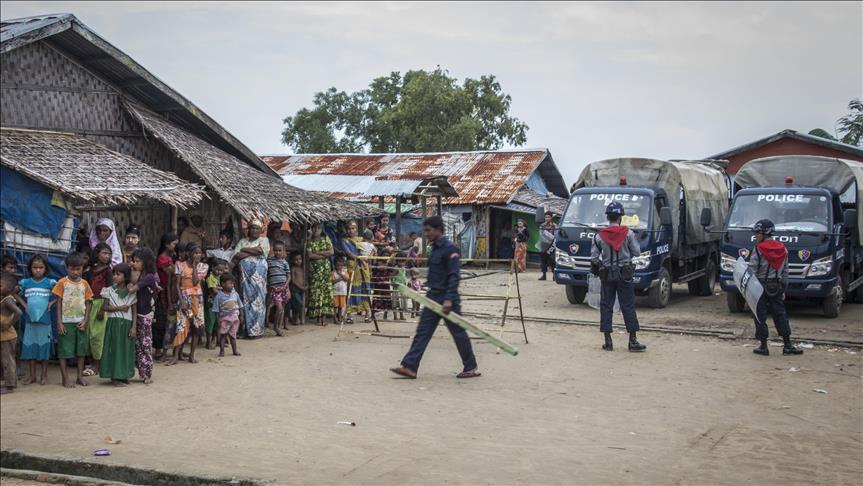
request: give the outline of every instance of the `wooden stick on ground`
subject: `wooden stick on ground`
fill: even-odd
[[[475,326],[454,311],[444,315],[441,305],[425,296],[414,291],[402,284],[398,284],[399,292],[403,295],[419,303],[438,315],[450,322],[478,336],[496,346],[502,350],[514,356],[518,355],[518,349],[502,341],[483,330]]]

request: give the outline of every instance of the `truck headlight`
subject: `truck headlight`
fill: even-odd
[[[807,276],[812,277],[821,276],[829,274],[832,270],[833,261],[830,256],[817,260],[810,265],[809,270]]]
[[[557,266],[572,268],[574,267],[574,261],[569,255],[564,252],[557,250],[555,254],[556,254],[555,261]]]
[[[722,252],[721,257],[721,261],[720,263],[721,271],[731,273],[733,273],[735,264],[737,259],[733,257]]]
[[[632,258],[632,262],[636,270],[642,270],[646,268],[650,265],[651,257],[651,251],[646,251],[641,253],[638,257]]]

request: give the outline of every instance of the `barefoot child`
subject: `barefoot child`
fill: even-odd
[[[174,365],[182,356],[182,350],[186,342],[191,342],[191,349],[188,359],[188,363],[196,363],[195,356],[197,336],[202,335],[204,331],[203,296],[200,284],[201,279],[200,267],[202,255],[201,249],[194,243],[189,243],[181,250],[176,266],[177,286],[180,307],[177,316],[176,335],[174,339],[174,351],[172,360],[167,365]]]
[[[350,278],[346,268],[345,260],[340,257],[335,261],[335,269],[332,273],[333,290],[335,314],[333,323],[340,324],[346,315],[347,301],[347,291]]]
[[[88,342],[89,353],[92,358],[92,368],[84,371],[84,376],[96,376],[99,372],[107,318],[106,314],[102,307],[104,300],[101,295],[103,289],[112,285],[113,280],[111,271],[112,251],[110,246],[105,243],[98,243],[93,250],[93,262],[88,271],[84,276],[90,287],[94,297],[91,302],[89,317],[86,329]]]
[[[88,349],[88,343],[86,331],[87,320],[93,296],[92,291],[86,280],[82,279],[83,267],[83,259],[78,253],[71,253],[66,259],[67,276],[60,279],[53,289],[53,293],[57,298],[56,311],[57,341],[57,356],[60,366],[63,387],[74,388],[76,384],[83,386],[89,385],[83,378],[84,364]],[[67,359],[77,358],[77,378],[74,383],[69,380],[67,369]]]
[[[285,306],[291,304],[290,277],[291,269],[286,258],[287,255],[286,250],[285,243],[281,241],[276,241],[272,247],[273,256],[267,259],[268,273],[268,282],[269,294],[271,305],[267,310],[271,310],[275,306],[276,312],[274,323],[274,328],[277,335],[282,336],[282,328],[287,328],[285,317]]]
[[[218,341],[217,327],[218,323],[218,314],[212,310],[212,303],[220,287],[220,277],[227,269],[227,262],[218,258],[210,258],[210,271],[205,281],[205,317],[206,349],[214,349],[215,345]]]
[[[28,272],[31,277],[19,281],[20,294],[26,304],[25,315],[27,319],[24,328],[24,334],[21,346],[21,360],[29,360],[30,375],[24,384],[39,383],[44,386],[47,382],[47,360],[51,357],[52,345],[52,336],[51,331],[52,321],[50,308],[53,304],[51,291],[56,283],[54,279],[46,278],[48,266],[47,259],[40,255],[33,255],[28,264]],[[41,366],[39,378],[37,380],[36,369],[37,362]]]
[[[405,265],[404,255],[399,254],[395,263],[396,267],[396,272],[393,278],[392,296],[394,319],[396,319],[395,313],[396,313],[395,309],[398,309],[398,320],[403,321],[405,320],[404,314],[407,309],[407,298],[402,295],[398,290],[399,289],[398,284],[407,286],[407,273]]]
[[[152,383],[153,358],[152,351],[153,339],[152,327],[156,302],[160,289],[156,272],[155,257],[152,251],[148,248],[139,248],[132,254],[131,259],[133,272],[137,272],[139,276],[137,283],[128,285],[128,290],[136,295],[136,304],[137,318],[135,348],[135,365],[142,380],[145,385]]]
[[[21,314],[13,294],[17,286],[17,282],[13,274],[8,272],[3,272],[0,276],[0,371],[4,383],[0,390],[0,394],[11,393],[17,385],[17,373],[15,357],[15,347],[17,339],[17,335],[14,325],[20,318]]]
[[[301,324],[305,324],[304,308],[305,300],[306,280],[302,254],[296,252],[292,258],[291,278],[290,289],[290,298],[292,315],[290,321],[293,325]]]
[[[100,377],[111,379],[112,384],[117,387],[126,386],[135,373],[135,348],[137,309],[136,305],[137,299],[135,293],[129,292],[128,288],[131,278],[131,268],[128,264],[120,263],[115,266],[112,271],[113,285],[102,290],[102,296],[105,300],[103,307],[108,317],[106,327],[100,370]]]
[[[232,274],[225,272],[220,278],[221,288],[217,293],[213,301],[212,310],[218,313],[219,325],[219,343],[220,351],[219,356],[224,356],[224,348],[226,339],[230,339],[233,355],[241,356],[237,349],[237,343],[236,336],[238,328],[243,321],[243,305],[238,294],[234,288],[235,284],[235,279]]]

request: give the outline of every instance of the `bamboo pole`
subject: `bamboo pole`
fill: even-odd
[[[402,284],[398,284],[399,290],[405,296],[421,304],[431,311],[448,321],[468,331],[473,333],[504,351],[514,356],[518,355],[518,349],[504,342],[478,327],[472,324],[455,312],[444,313],[441,305],[427,297],[413,291]]]

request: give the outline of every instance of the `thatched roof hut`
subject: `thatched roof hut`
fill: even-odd
[[[0,128],[0,163],[70,197],[83,203],[106,205],[128,205],[150,200],[184,208],[198,204],[205,194],[202,186],[184,181],[173,174],[158,170],[128,156],[108,149],[87,139],[68,133]]]
[[[321,222],[336,219],[361,218],[375,215],[379,212],[364,205],[341,200],[302,190],[284,183],[280,178],[255,169],[231,155],[201,140],[142,107],[126,102],[125,107],[134,118],[143,126],[145,131],[167,146],[174,154],[188,164],[195,173],[199,177],[218,194],[220,198],[245,218],[263,217],[302,223]]]

